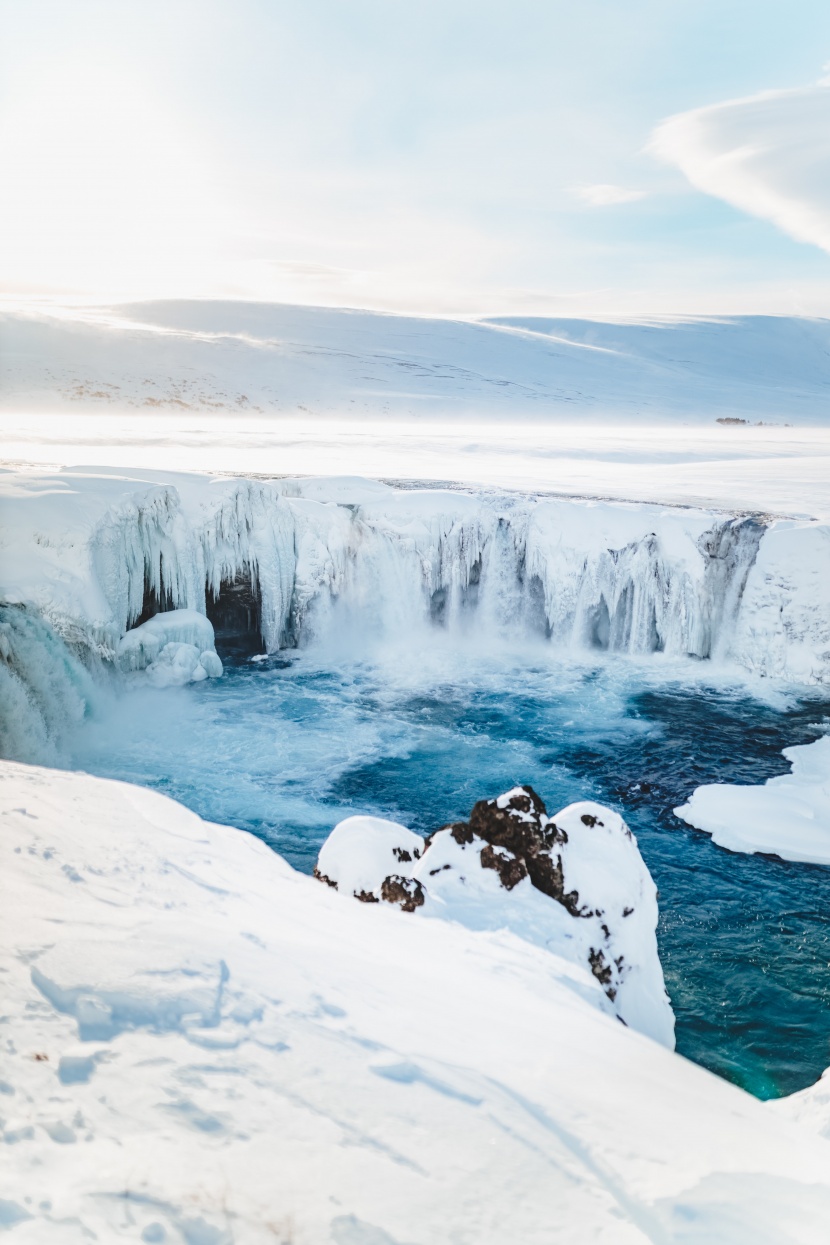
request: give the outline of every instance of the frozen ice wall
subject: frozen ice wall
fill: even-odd
[[[0,565],[0,599],[44,620],[86,660],[113,664],[124,634],[160,612],[185,609],[221,621],[223,635],[236,619],[255,632],[256,646],[270,652],[284,646],[327,645],[352,650],[381,641],[428,644],[435,636],[508,648],[530,636],[567,648],[729,660],[756,673],[807,683],[830,682],[830,527],[818,523],[777,521],[696,510],[440,489],[397,489],[361,479],[243,480],[140,472],[121,474],[86,469],[41,475],[5,473],[0,478],[3,517]]]

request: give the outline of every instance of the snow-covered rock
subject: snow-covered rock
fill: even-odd
[[[122,671],[129,673],[142,672],[146,681],[157,687],[180,686],[189,682],[198,682],[210,677],[220,677],[223,671],[221,660],[215,650],[213,626],[206,616],[194,610],[180,609],[157,614],[144,623],[126,632],[119,642],[116,650],[117,662]]]
[[[594,1245],[820,1245],[830,1219],[830,1144],[731,1086],[623,1026],[589,1001],[603,992],[588,971],[508,930],[468,930],[460,922],[404,917],[386,904],[360,905],[293,871],[260,841],[233,829],[211,825],[157,793],[84,775],[0,764],[0,872],[4,893],[0,937],[5,1049],[0,1074],[0,1134],[5,1142],[0,1197],[2,1224],[21,1245],[130,1241],[259,1245],[288,1240],[309,1245],[451,1244]]]
[[[686,803],[674,810],[676,815],[691,825],[711,835],[716,843],[733,851],[774,854],[786,860],[830,865],[830,736],[824,736],[810,744],[787,748],[782,752],[792,766],[791,773],[772,778],[757,786],[710,784],[696,788]]]
[[[352,816],[339,823],[327,838],[319,853],[315,876],[334,888],[365,901],[377,901],[383,881],[391,874],[410,874],[412,865],[422,854],[424,842],[420,836],[397,823],[373,816]]]
[[[603,994],[592,993],[593,1000],[634,1028],[673,1049],[675,1021],[665,988],[656,939],[658,911],[655,887],[629,828],[618,814],[594,802],[575,803],[550,818],[540,797],[529,787],[517,787],[496,798],[477,802],[468,821],[440,829],[425,842],[401,825],[368,817],[350,817],[336,826],[321,850],[315,876],[358,899],[395,903],[406,911],[458,921],[474,929],[506,929],[579,965],[601,985]]]

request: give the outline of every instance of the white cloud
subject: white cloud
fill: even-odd
[[[824,82],[809,88],[764,93],[686,112],[666,119],[655,131],[648,148],[654,155],[679,168],[696,188],[719,198],[748,213],[772,222],[796,240],[812,243],[830,253],[830,85]]]
[[[572,187],[571,191],[573,195],[589,205],[599,207],[617,205],[636,201],[645,197],[647,192],[640,190],[627,188],[612,184],[596,184]]]

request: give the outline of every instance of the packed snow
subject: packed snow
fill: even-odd
[[[455,823],[432,834],[427,842],[400,825],[374,817],[352,816],[338,824],[322,847],[314,876],[363,902],[390,902],[423,916],[454,920],[474,929],[506,929],[589,970],[603,988],[610,1010],[628,1025],[674,1049],[674,1019],[665,988],[656,942],[657,910],[656,890],[631,832],[618,814],[591,801],[573,804],[549,818],[543,802],[531,788],[520,787],[474,807],[468,823]]]
[[[830,1217],[830,1144],[636,1032],[605,1012],[602,986],[590,972],[508,930],[467,929],[457,920],[423,920],[388,903],[362,904],[292,870],[263,843],[234,829],[211,825],[159,794],[91,777],[3,763],[0,770],[5,1046],[0,1105],[4,1157],[0,1215],[17,1242],[133,1240],[222,1244],[290,1241],[300,1245],[433,1245],[440,1242],[649,1245],[819,1245]]]
[[[712,784],[698,787],[685,804],[675,810],[676,816],[711,835],[716,843],[733,851],[770,853],[791,861],[830,865],[830,736],[825,735],[813,743],[784,749],[784,755],[791,764],[791,773],[775,777],[758,786]]]

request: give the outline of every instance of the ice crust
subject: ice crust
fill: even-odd
[[[792,766],[791,773],[769,779],[762,785],[709,784],[696,788],[686,803],[675,810],[676,815],[697,828],[711,834],[716,843],[733,851],[770,853],[791,861],[830,865],[830,736],[823,736],[811,744],[789,747],[782,752]]]
[[[447,827],[431,836],[425,849],[424,840],[399,824],[372,817],[352,816],[339,823],[321,848],[315,875],[347,896],[379,902],[388,897],[383,884],[389,877],[414,879],[420,888],[416,898],[400,896],[417,915],[456,921],[474,930],[507,930],[590,971],[603,988],[590,993],[594,1003],[672,1050],[674,1046],[674,1017],[665,988],[656,939],[658,913],[656,889],[631,832],[617,812],[587,800],[573,804],[548,818],[528,815],[523,819],[542,833],[550,825],[556,836],[553,857],[562,871],[562,902],[540,891],[525,874],[518,882],[481,861],[488,842],[478,835]],[[521,802],[525,790],[519,787],[496,798],[500,808]],[[489,847],[508,862],[516,858],[508,849]],[[522,813],[513,809],[509,815],[522,822]]]
[[[159,1240],[248,1245],[284,1240],[323,1245],[381,1242],[565,1245],[820,1245],[830,1221],[830,1142],[639,1034],[595,1004],[605,997],[588,970],[506,929],[470,929],[458,920],[423,920],[385,904],[363,905],[293,871],[263,843],[239,831],[207,823],[158,793],[87,776],[4,763],[0,765],[0,873],[4,888],[0,961],[4,985],[4,1057],[0,1083],[3,1227],[20,1243]]]
[[[757,519],[692,510],[429,489],[404,491],[360,480],[253,481],[141,472],[118,474],[89,470],[47,474],[9,473],[0,476],[0,499],[4,518],[0,593],[6,601],[34,607],[66,639],[110,659],[152,592],[174,609],[205,613],[208,594],[217,595],[223,582],[247,575],[262,597],[262,639],[269,653],[286,644],[321,642],[354,643],[437,625],[449,634],[489,636],[502,642],[530,634],[546,635],[557,645],[644,654],[652,651],[730,661],[758,674],[807,683],[830,681],[830,525],[782,520],[766,525]]]

